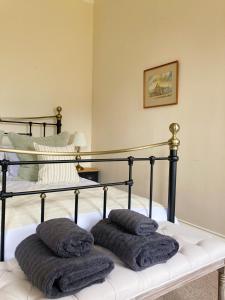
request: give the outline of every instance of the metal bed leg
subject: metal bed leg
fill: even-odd
[[[6,199],[2,198],[1,201],[2,199],[2,205],[1,222],[1,258],[0,260],[3,261],[4,261],[4,257],[5,241],[5,203]]]
[[[169,181],[168,200],[168,221],[173,222],[174,224],[175,218],[175,209],[176,191],[176,182],[177,164],[177,159],[178,159],[176,150],[170,150],[169,163]]]
[[[5,222],[6,198],[4,197],[4,193],[6,193],[7,180],[8,162],[8,161],[4,159],[4,160],[1,161],[2,171],[2,184],[1,199],[2,203],[1,222],[1,255],[0,260],[3,261],[4,261],[5,243]]]
[[[218,271],[218,300],[225,300],[225,267],[224,267],[219,270]]]
[[[176,123],[172,123],[169,128],[172,134],[172,137],[168,142],[170,149],[170,154],[168,158],[169,162],[169,178],[168,199],[168,213],[167,217],[168,221],[173,222],[174,224],[175,218],[175,210],[176,190],[176,184],[177,164],[178,159],[177,153],[180,142],[176,135],[180,128],[178,124]]]

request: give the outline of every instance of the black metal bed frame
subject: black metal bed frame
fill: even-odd
[[[80,190],[87,189],[92,189],[102,187],[103,189],[103,218],[106,217],[108,187],[117,186],[128,186],[128,201],[127,205],[128,209],[131,209],[131,201],[132,187],[134,183],[132,173],[134,162],[143,161],[149,162],[150,168],[150,177],[149,182],[150,186],[149,191],[149,218],[152,214],[153,188],[153,180],[154,166],[156,161],[169,161],[168,199],[168,205],[167,218],[169,222],[174,222],[175,218],[176,179],[178,158],[177,151],[179,143],[177,145],[176,133],[170,128],[171,132],[173,133],[173,137],[169,140],[168,145],[170,145],[170,149],[169,156],[161,157],[149,156],[151,157],[136,157],[130,156],[126,158],[102,158],[80,159],[69,160],[27,161],[11,161],[4,159],[0,161],[2,176],[2,188],[0,193],[1,205],[1,246],[0,261],[4,261],[5,241],[5,226],[6,204],[6,199],[18,196],[39,194],[41,199],[41,205],[40,222],[43,222],[45,218],[45,206],[46,194],[50,193],[66,191],[74,191],[74,222],[77,223],[78,219],[78,212],[79,196]],[[107,162],[128,162],[128,179],[124,181],[116,182],[101,183],[93,185],[58,188],[35,190],[31,191],[9,192],[7,190],[7,172],[10,165],[48,164],[63,163],[80,163],[83,162],[96,162],[100,163]],[[38,122],[0,119],[0,123],[24,124],[29,126],[29,131],[26,135],[32,136],[32,126],[35,125],[43,126],[43,135],[45,136],[47,126],[56,126],[57,135],[61,132],[62,122],[61,107],[56,108],[58,112],[56,116],[40,117],[38,118],[41,119],[53,117],[57,119],[55,123]],[[32,118],[20,118],[23,119],[34,119]],[[170,125],[178,125],[174,123]]]

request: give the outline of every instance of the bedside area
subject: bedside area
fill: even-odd
[[[78,171],[79,176],[86,179],[98,182],[99,178],[99,170],[96,168],[85,168],[82,170]]]

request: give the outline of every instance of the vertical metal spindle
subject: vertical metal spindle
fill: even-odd
[[[103,219],[106,218],[106,214],[107,202],[107,195],[108,187],[106,186],[103,187],[104,194],[103,209]]]
[[[78,217],[78,203],[79,195],[80,191],[79,190],[75,190],[74,192],[75,196],[75,202],[74,217],[74,221],[77,225]]]
[[[153,193],[153,172],[155,160],[155,158],[156,157],[152,156],[148,159],[150,159],[150,187],[149,202],[149,218],[153,217],[152,216],[152,209]]]
[[[45,138],[46,134],[46,123],[43,123],[43,135]]]
[[[128,157],[129,173],[129,178],[128,182],[129,180],[128,187],[128,209],[131,209],[131,192],[133,183],[132,174],[132,170],[134,159],[131,155],[130,157]]]
[[[1,220],[1,261],[4,261],[5,242],[5,217],[6,203],[6,199],[4,195],[5,192],[6,194],[6,187],[7,181],[6,183],[7,177],[8,165],[8,161],[4,159],[4,160],[1,161],[2,171],[2,184],[1,199],[2,203]]]
[[[45,203],[46,195],[47,194],[43,193],[40,195],[41,201],[41,223],[44,222],[44,219],[45,215],[44,217],[45,211]]]
[[[29,135],[32,136],[32,122],[29,122]]]

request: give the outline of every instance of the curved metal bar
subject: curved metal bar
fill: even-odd
[[[31,117],[33,116],[25,117],[9,117],[1,118],[0,116],[0,121],[6,121],[27,120],[35,120],[42,119],[57,118],[57,119],[60,118],[61,120],[62,116],[61,114],[62,108],[63,107],[58,106],[56,109],[57,113],[56,115],[40,116],[35,116]]]
[[[56,115],[52,115],[50,116],[46,116],[30,117],[12,117],[0,118],[0,121],[12,121],[16,120],[14,121],[19,120],[32,120],[43,119],[56,118]]]
[[[99,155],[116,154],[144,150],[152,148],[159,147],[167,145],[169,145],[168,141],[164,142],[153,144],[146,145],[137,147],[120,149],[110,150],[99,151],[81,152],[49,152],[35,151],[18,149],[6,148],[0,148],[0,152],[6,152],[22,154],[40,155],[61,156],[75,156],[79,155],[80,156]]]
[[[6,152],[22,154],[44,155],[49,156],[47,155],[54,156],[84,156],[101,155],[116,154],[123,153],[132,152],[154,148],[169,145],[169,146],[171,150],[175,150],[177,151],[180,144],[180,142],[176,135],[180,129],[180,128],[179,124],[175,123],[171,123],[169,128],[171,133],[172,133],[172,137],[167,141],[158,143],[135,147],[129,148],[120,149],[108,150],[101,151],[79,152],[47,152],[35,151],[18,149],[6,148],[0,148],[0,152]],[[59,120],[59,122],[61,117],[62,117],[60,113],[62,109],[61,107],[57,107],[58,114],[56,116]]]

